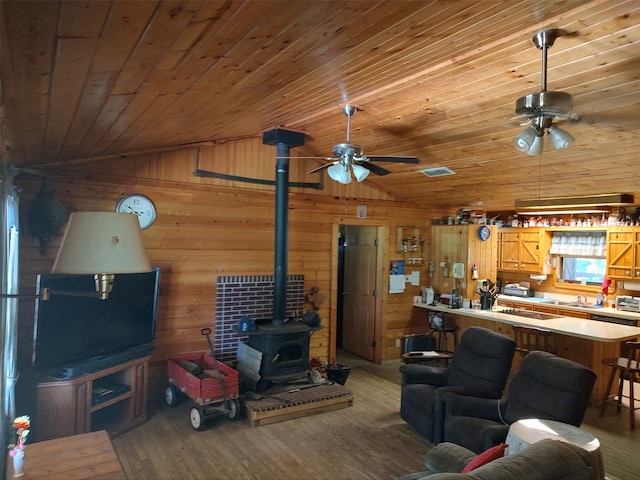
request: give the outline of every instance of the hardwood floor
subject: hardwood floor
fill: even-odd
[[[638,427],[632,431],[629,422],[629,410],[623,409],[617,414],[615,406],[608,405],[604,417],[599,418],[599,407],[590,407],[587,411],[581,428],[588,431],[598,438],[601,445],[606,475],[607,479],[614,480],[632,480],[640,478],[640,460],[639,456],[640,434]],[[636,425],[639,425],[640,417],[640,411],[636,411]],[[636,392],[640,390],[636,384]]]
[[[354,392],[354,406],[342,409],[259,427],[251,427],[246,419],[231,421],[225,418],[213,419],[201,433],[193,430],[189,422],[190,400],[186,400],[174,408],[170,408],[160,399],[151,402],[149,422],[114,439],[113,444],[129,480],[200,479],[246,479],[283,480],[309,478],[320,480],[359,479],[393,479],[409,473],[425,470],[423,459],[431,445],[402,421],[399,415],[400,386],[399,361],[376,365],[343,353],[338,360],[352,369],[345,386]],[[632,480],[640,476],[640,464],[637,451],[640,433],[629,428],[627,410],[617,415],[614,407],[609,407],[604,418],[598,418],[598,408],[593,407],[588,410],[582,427],[600,439],[607,478],[611,480]]]
[[[429,448],[429,443],[409,427],[399,416],[400,393],[398,383],[376,374],[376,368],[347,364],[353,367],[345,386],[354,393],[354,403],[351,407],[258,427],[251,427],[246,419],[231,421],[225,418],[210,422],[202,432],[194,431],[189,422],[190,399],[185,400],[173,409],[160,401],[149,404],[150,418],[147,423],[114,439],[113,444],[129,479],[165,480],[206,479],[262,479],[269,480],[310,479],[319,480],[354,479],[391,479],[410,473],[424,470],[423,459]],[[397,371],[397,366],[376,367],[384,372]]]

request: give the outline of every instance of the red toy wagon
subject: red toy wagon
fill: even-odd
[[[240,413],[240,404],[238,399],[239,385],[239,375],[237,371],[223,363],[216,360],[212,350],[212,354],[197,353],[174,358],[168,360],[168,378],[169,384],[165,391],[165,398],[167,405],[174,407],[178,402],[180,394],[184,394],[191,398],[195,404],[190,411],[190,422],[193,428],[202,431],[206,417],[222,413],[232,420],[237,419]],[[206,336],[211,347],[211,342],[208,336],[211,330],[207,328],[201,331]]]

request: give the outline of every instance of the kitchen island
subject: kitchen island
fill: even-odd
[[[575,361],[592,369],[598,375],[591,399],[594,404],[599,403],[606,395],[606,381],[610,372],[601,362],[605,358],[620,356],[620,342],[640,338],[640,328],[562,315],[548,315],[548,319],[538,319],[504,313],[509,308],[498,306],[490,310],[479,310],[466,308],[452,309],[445,305],[414,304],[414,307],[444,314],[445,322],[458,324],[461,334],[471,326],[480,326],[513,337],[512,325],[520,325],[545,329],[553,332],[557,355]],[[520,367],[520,358],[516,356],[513,363],[512,374]]]

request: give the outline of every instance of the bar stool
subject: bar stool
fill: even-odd
[[[628,350],[628,357],[624,357],[603,359],[602,363],[612,368],[611,374],[607,383],[606,394],[600,409],[600,418],[604,415],[607,404],[616,405],[618,414],[623,408],[628,408],[630,412],[630,425],[631,429],[635,429],[635,411],[640,409],[640,406],[635,407],[634,383],[640,381],[640,342],[633,341],[629,341],[624,344]],[[611,394],[611,389],[617,373],[619,378],[618,383],[617,393]],[[623,394],[623,389],[625,381],[629,383],[629,395]],[[628,405],[622,402],[625,397],[629,401]]]
[[[458,333],[459,327],[456,325],[446,323],[444,313],[428,311],[428,319],[430,327],[434,333],[438,333],[438,340],[436,350],[438,352],[449,352],[447,338],[447,334],[451,334],[453,336],[454,346],[454,350],[458,343]]]
[[[552,338],[553,334],[551,331],[534,327],[527,327],[519,325],[514,325],[513,327],[516,344],[516,351],[524,358],[530,351],[539,350],[555,354],[555,350],[553,346]]]

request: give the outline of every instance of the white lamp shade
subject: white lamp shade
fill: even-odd
[[[347,184],[351,182],[351,176],[348,168],[339,162],[336,162],[328,168],[327,171],[330,178],[343,184]]]
[[[368,169],[362,166],[357,164],[353,164],[352,167],[353,173],[357,181],[357,182],[361,182],[366,179],[370,172]]]
[[[133,214],[109,212],[73,212],[70,217],[62,242],[52,269],[52,273],[82,274],[119,273],[138,273],[152,271],[151,266],[143,245],[141,231],[137,215]]]
[[[543,149],[544,145],[544,140],[543,136],[536,136],[531,146],[527,152],[527,154],[532,155],[537,155],[541,153]]]
[[[521,152],[528,152],[535,140],[537,133],[536,129],[532,126],[531,125],[514,137],[512,142],[516,149]]]
[[[552,144],[557,150],[561,150],[571,145],[575,140],[575,138],[567,132],[554,125],[548,128],[549,134]]]

